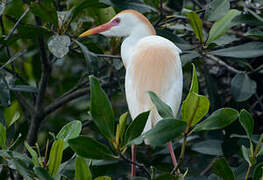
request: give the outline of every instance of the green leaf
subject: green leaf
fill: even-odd
[[[164,103],[154,92],[150,91],[148,91],[148,93],[152,101],[156,107],[158,112],[161,117],[165,118],[169,118],[173,117],[173,113],[171,107]]]
[[[87,47],[78,41],[76,40],[73,41],[76,43],[77,43],[81,50],[83,54],[88,67],[90,67],[93,62],[97,60],[97,55],[90,51],[89,50]]]
[[[50,37],[53,33],[53,32],[49,30],[44,27],[39,26],[35,25],[27,24],[21,24],[17,27],[18,33],[14,35],[16,35],[16,38],[21,39],[35,39],[39,37],[40,36],[46,37]]]
[[[222,180],[235,180],[236,178],[228,163],[225,158],[222,158],[218,159],[214,162],[212,170],[213,170],[213,174],[214,173],[220,177],[224,179]]]
[[[263,50],[263,43],[261,42],[257,42],[253,41],[255,42],[251,42],[240,45],[227,48],[221,49],[215,51],[209,52],[211,53],[218,56],[228,57],[239,58],[251,58],[258,57],[263,55],[262,48]]]
[[[97,127],[104,136],[109,140],[114,139],[114,135],[115,123],[113,110],[109,100],[106,94],[100,86],[99,83],[98,79],[93,76],[89,76],[90,84],[90,109],[92,116]]]
[[[184,131],[186,127],[186,123],[183,121],[178,120],[174,119],[162,119],[164,120],[160,120],[152,129],[147,132],[146,132],[144,136],[149,143],[153,146],[161,146],[178,137],[181,136]]]
[[[205,115],[208,112],[209,108],[209,101],[207,97],[203,96],[197,94],[199,90],[198,80],[195,66],[196,65],[192,64],[193,68],[192,79],[191,85],[189,93],[184,101],[183,101],[181,113],[182,115],[182,119],[183,121],[190,122],[192,126],[199,122]]]
[[[127,111],[126,113],[122,114],[119,119],[119,122],[117,130],[119,132],[116,132],[116,139],[119,139],[121,143],[122,141],[123,143],[124,137],[124,135],[126,128],[128,113]]]
[[[0,156],[5,158],[6,159],[16,159],[21,161],[25,163],[27,167],[33,166],[31,159],[29,158],[25,155],[14,151],[6,150],[0,150]]]
[[[95,180],[111,180],[111,177],[105,176],[100,176],[94,179]]]
[[[249,164],[250,165],[251,165],[250,158],[251,155],[250,150],[243,145],[242,144],[242,149],[241,147],[243,157]]]
[[[49,39],[48,44],[48,48],[51,53],[58,58],[62,58],[69,52],[69,48],[71,41],[69,37],[70,36],[64,35],[54,35]]]
[[[244,109],[242,109],[240,113],[239,121],[242,126],[245,130],[250,139],[251,139],[253,133],[254,127],[254,122],[253,118],[249,112]]]
[[[81,132],[82,126],[81,122],[77,120],[73,120],[75,121],[72,121],[68,123],[64,126],[63,127],[59,132],[56,137],[57,139],[61,139],[64,140],[65,143],[64,148],[65,150],[68,146],[67,140],[68,142],[68,140],[76,137],[79,136],[80,132]]]
[[[4,124],[0,123],[0,146],[2,149],[6,149],[7,148],[6,143],[6,128],[2,125]]]
[[[147,121],[150,111],[146,111],[148,112],[144,112],[138,115],[130,124],[127,129],[125,134],[125,138],[124,143],[126,144],[130,141],[141,135],[141,134],[143,131]]]
[[[262,180],[263,178],[263,162],[260,163],[255,167],[253,175],[253,180]]]
[[[199,92],[198,77],[197,76],[196,69],[194,64],[192,64],[193,70],[192,75],[192,79],[191,83],[190,92],[193,92],[198,94]]]
[[[234,35],[232,35],[226,34],[222,36],[218,39],[212,42],[219,46],[222,46],[232,43],[232,42],[240,40],[239,38]]]
[[[237,110],[230,108],[221,108],[212,113],[208,118],[197,125],[193,130],[195,132],[201,131],[204,130],[214,130],[223,128],[229,125],[235,121],[239,116],[239,114]]]
[[[263,22],[263,18],[260,16],[255,12],[247,8],[244,9],[246,10],[258,20],[262,22]]]
[[[100,0],[87,0],[89,1],[85,0],[87,1],[83,1],[80,3],[76,4],[76,6],[74,8],[72,14],[73,12],[73,18],[78,16],[79,13],[83,12],[84,9],[89,8],[104,8],[108,6],[109,5],[107,5],[103,2]],[[78,2],[77,0],[76,2]]]
[[[189,12],[188,14],[188,18],[195,34],[195,35],[200,42],[202,43],[203,41],[202,23],[201,19],[200,18],[197,13],[196,13],[192,11],[193,12]]]
[[[22,154],[12,151],[0,150],[0,156],[3,157],[8,160],[8,166],[15,170],[21,175],[23,176],[25,180],[33,180],[33,175],[34,177],[32,170],[32,166],[33,166],[32,162],[26,155]]]
[[[59,169],[59,167],[61,163],[63,154],[64,146],[64,141],[61,139],[57,139],[59,140],[56,140],[53,144],[51,148],[50,155],[49,154],[48,169],[49,173],[52,177],[56,177],[55,176]]]
[[[40,166],[38,159],[38,155],[37,154],[31,146],[25,141],[24,144],[26,148],[30,154],[32,158],[32,161],[34,165],[34,166],[38,167],[36,166]]]
[[[263,31],[262,31],[258,28],[253,28],[255,29],[250,29],[245,35],[247,36],[259,38],[259,39],[263,39]]]
[[[241,14],[235,17],[233,20],[234,21],[239,24],[245,24],[251,26],[262,26],[263,24],[263,22],[258,20],[258,19],[253,16],[252,14],[247,13],[245,14]]]
[[[162,174],[155,178],[154,180],[175,180],[175,177],[172,175],[168,173],[163,173],[165,174]]]
[[[93,139],[86,136],[79,136],[79,137],[72,139],[71,138],[68,142],[73,151],[77,153],[77,154],[86,158],[95,159],[99,159],[110,160],[114,159],[114,157],[110,150],[109,151],[108,147],[101,143]]]
[[[209,3],[206,9],[205,16],[205,20],[210,21],[214,21],[219,19],[224,16],[227,12],[229,10],[230,6],[229,0],[214,0],[210,3]]]
[[[201,56],[200,54],[193,51],[192,52],[188,54],[188,53],[181,55],[180,55],[182,64],[182,68],[183,67],[189,63],[190,63],[195,59]]]
[[[223,156],[222,147],[222,141],[220,140],[213,140],[209,139],[211,140],[207,140],[197,143],[193,144],[192,149],[194,151],[198,152],[202,154],[206,154],[216,156]]]
[[[189,93],[186,99],[183,101],[182,106],[181,115],[182,113],[182,120],[186,122],[190,122],[191,124],[191,126],[193,126],[201,120],[207,113],[209,109],[209,101],[207,97],[200,95],[197,94],[193,92],[189,92]]]
[[[48,0],[43,1],[40,3],[32,3],[32,5],[30,7],[30,11],[35,15],[42,19],[44,22],[48,22],[54,24],[56,26],[58,26],[58,19],[57,15],[56,10],[53,6],[52,8],[52,1]]]
[[[6,121],[6,127],[9,127],[13,125],[11,124],[13,124],[18,120],[20,116],[20,111],[19,113],[20,108],[18,103],[17,101],[13,101],[11,105],[12,106],[10,106],[7,108],[6,108],[4,113]]]
[[[225,16],[224,16],[220,19],[214,23],[210,31],[209,32],[209,36],[207,42],[210,43],[219,38],[226,33],[229,29],[235,25],[235,24],[232,20],[238,15],[240,14],[240,11],[233,9],[227,12]]]
[[[147,180],[147,178],[143,177],[135,177],[131,178],[131,180]],[[156,180],[156,179],[155,178],[155,180]]]
[[[48,174],[47,170],[41,167],[34,167],[34,169],[33,169],[37,177],[41,180],[53,180],[53,178]]]
[[[92,177],[91,172],[88,165],[84,159],[82,157],[78,156],[77,156],[76,160],[75,171],[75,180],[92,180]]]
[[[236,74],[234,78],[232,79],[231,84],[231,89],[233,97],[236,100],[234,101],[241,102],[247,100],[254,94],[256,93],[257,84],[256,83],[254,80],[250,79],[248,75],[244,73],[238,73],[240,74]]]
[[[155,11],[153,12],[157,12],[156,9],[151,6],[147,5],[142,1],[144,0],[111,0],[109,1],[103,1],[107,4],[114,7],[115,8],[123,10],[128,9],[133,9],[138,11],[142,13],[150,12]]]

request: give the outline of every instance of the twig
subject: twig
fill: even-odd
[[[245,176],[245,180],[249,179],[248,178],[251,167],[249,164],[248,169]]]
[[[159,7],[160,5],[160,17],[156,23],[155,22],[154,27],[158,26],[160,22],[164,19],[165,19],[165,17],[163,11],[163,1],[161,0],[160,1],[159,5],[160,3]]]
[[[202,5],[196,0],[193,0],[191,1],[201,9],[203,9]]]
[[[18,102],[24,107],[26,111],[30,113],[30,115],[31,115],[35,114],[35,109],[30,102],[28,102],[22,94],[18,92],[14,93],[16,94]]]
[[[89,88],[84,88],[82,89],[76,90],[76,91],[71,93],[67,95],[62,98],[57,98],[59,99],[54,100],[54,102],[47,106],[44,110],[43,115],[47,115],[55,111],[59,108],[66,104],[67,103],[75,99],[85,95],[88,95],[89,91]]]
[[[261,103],[263,99],[263,95],[260,97],[259,98],[257,94],[256,99],[257,97],[257,101],[253,103],[250,107],[250,111],[254,111],[253,110],[260,101]],[[263,106],[260,107],[263,109]]]
[[[110,58],[115,59],[121,59],[121,56],[115,55],[101,54],[97,54],[95,53],[93,54],[100,58],[107,58],[112,59]],[[70,49],[77,53],[81,54],[82,52],[79,50],[75,48]]]
[[[41,63],[41,71],[42,69],[40,84],[39,88],[39,92],[36,101],[36,108],[38,112],[42,107],[44,98],[44,97],[46,90],[46,89],[48,82],[49,77],[51,72],[51,68],[48,57],[47,56],[45,49],[45,45],[43,37],[39,37],[38,40],[38,42],[40,50],[40,54],[41,58],[40,57]],[[38,17],[36,17],[36,22],[38,26],[41,26],[42,24],[41,19]]]
[[[98,57],[103,58],[110,58],[121,59],[121,56],[114,55],[100,54],[94,54]]]
[[[22,82],[23,84],[27,85],[29,84],[25,81],[26,80],[21,77],[23,76],[21,76],[16,72],[6,67],[3,68],[3,69],[14,76]]]
[[[27,9],[25,11],[15,24],[9,33],[4,39],[4,40],[8,40],[12,35],[16,29],[17,27],[25,16],[26,16],[29,11],[29,7],[27,7]]]
[[[209,164],[200,174],[200,176],[204,176],[213,166],[214,162],[216,161],[217,157],[213,159]]]
[[[151,178],[151,174],[150,173],[144,165],[137,162],[132,161],[124,156],[120,153],[121,154],[119,154],[121,158],[130,164],[134,164],[135,165],[139,168],[143,170],[143,172],[148,176],[146,177],[150,180]]]
[[[262,102],[263,96],[259,97],[257,93],[255,93],[255,94],[257,101],[263,111],[263,103]]]
[[[206,57],[216,62],[220,65],[224,66],[225,67],[230,71],[236,73],[242,73],[243,71],[238,70],[231,66],[227,64],[223,61],[217,57],[213,55],[209,54],[205,54]]]

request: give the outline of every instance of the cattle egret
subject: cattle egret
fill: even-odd
[[[91,29],[81,34],[80,37],[96,34],[100,34],[111,37],[123,37],[125,38],[121,46],[121,58],[126,69],[125,82],[125,86],[126,98],[130,114],[133,120],[140,113],[151,110],[150,114],[143,132],[150,130],[161,118],[146,91],[153,91],[167,104],[172,108],[174,114],[177,114],[181,101],[183,81],[182,71],[180,57],[181,50],[174,45],[170,40],[157,36],[154,28],[146,17],[134,10],[125,10],[120,12],[107,23]],[[171,141],[168,145],[174,167],[178,166],[176,160]],[[137,146],[133,145],[132,148],[132,161],[135,162],[136,158],[135,151]],[[135,176],[135,165],[132,164],[132,171],[131,176]],[[148,143],[146,138],[145,144]]]

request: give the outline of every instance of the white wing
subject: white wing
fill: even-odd
[[[175,115],[179,108],[181,101],[183,81],[182,71],[180,57],[179,58],[180,49],[175,46],[172,42],[166,39],[159,36],[147,36],[138,42],[135,48],[135,50],[130,60],[130,62],[127,68],[125,80],[125,85],[126,97],[130,113],[133,119],[140,113],[148,110],[152,110],[146,125],[144,131],[145,132],[152,128],[157,122],[160,118],[150,99],[149,95],[147,93],[149,90],[154,92],[166,103],[170,105]]]

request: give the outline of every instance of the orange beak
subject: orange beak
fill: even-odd
[[[108,30],[113,26],[113,24],[109,22],[110,23],[103,24],[101,25],[88,30],[81,34],[80,35],[79,37],[83,37],[92,35],[107,31]]]

